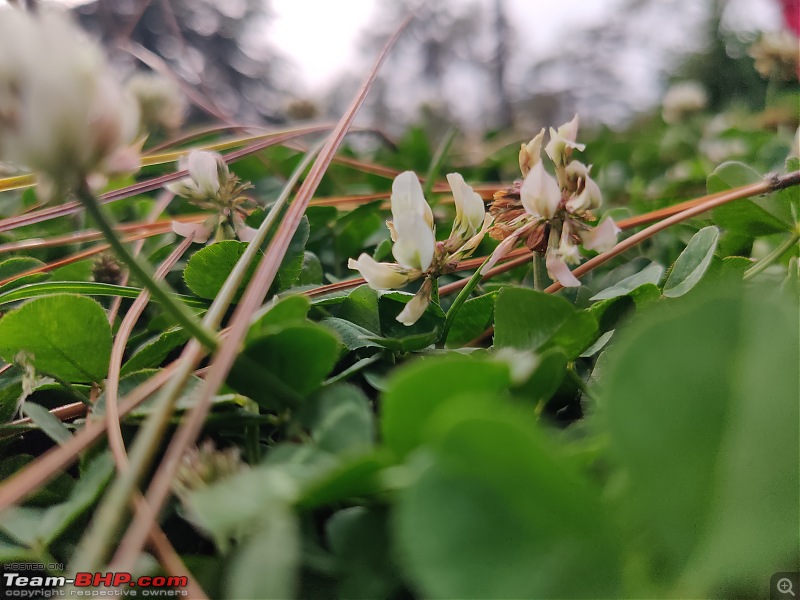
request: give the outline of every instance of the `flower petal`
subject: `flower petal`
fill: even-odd
[[[450,238],[456,237],[462,242],[474,236],[484,222],[485,206],[482,198],[466,183],[461,175],[457,173],[451,173],[446,176],[452,191],[456,209],[456,214]]]
[[[177,221],[172,221],[172,228],[173,232],[182,237],[187,238],[194,235],[192,242],[196,243],[202,243],[206,242],[212,233],[212,229],[203,224],[185,223]]]
[[[574,118],[569,122],[559,127],[557,131],[550,127],[550,140],[545,149],[546,153],[557,166],[565,165],[569,159],[573,149],[584,150],[586,145],[577,143],[576,142],[579,121],[577,113]]]
[[[392,252],[397,261],[405,268],[426,271],[431,265],[434,253],[435,239],[431,228],[421,215],[415,213],[407,212],[399,215],[393,220],[393,227],[396,235],[396,239]]]
[[[413,325],[424,313],[431,301],[432,287],[432,279],[426,278],[419,290],[406,304],[404,308],[396,318],[397,321],[407,326]]]
[[[561,191],[554,177],[548,174],[539,160],[531,169],[520,189],[521,202],[526,211],[530,214],[547,220],[552,219],[558,209],[561,198]]]
[[[522,175],[526,177],[532,168],[541,158],[541,150],[545,129],[543,128],[527,145],[522,143],[519,155],[519,164]]]
[[[579,280],[574,276],[567,265],[557,253],[548,251],[546,258],[546,266],[548,274],[554,281],[558,281],[563,287],[578,287],[581,285]]]
[[[581,232],[580,235],[584,248],[603,253],[613,248],[617,241],[617,235],[622,231],[611,218],[607,218],[597,226],[586,231]]]
[[[395,289],[403,286],[412,279],[413,273],[392,263],[379,263],[366,253],[362,253],[357,260],[351,259],[348,262],[348,268],[359,271],[362,276],[373,289]]]
[[[215,196],[219,190],[220,186],[220,169],[219,162],[223,160],[220,155],[214,152],[202,151],[192,151],[189,156],[187,163],[190,176],[202,193],[209,197]]]
[[[396,221],[400,215],[408,213],[418,214],[428,224],[429,228],[433,228],[433,215],[430,207],[425,200],[420,182],[416,174],[411,171],[406,171],[397,176],[394,181],[392,186],[391,205],[393,220]]]

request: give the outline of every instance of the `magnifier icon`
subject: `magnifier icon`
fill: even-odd
[[[782,578],[778,580],[776,586],[778,591],[783,594],[789,594],[793,597],[797,597],[796,596],[792,588],[793,588],[792,581],[788,578]]]

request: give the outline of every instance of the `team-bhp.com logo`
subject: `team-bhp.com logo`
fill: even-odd
[[[33,576],[26,573],[7,572],[2,574],[4,587],[4,598],[26,598],[84,596],[128,596],[143,597],[186,596],[188,592],[184,589],[188,584],[188,578],[184,576],[144,576],[134,577],[130,572],[79,572],[72,579],[61,576]],[[66,590],[64,586],[72,586]]]

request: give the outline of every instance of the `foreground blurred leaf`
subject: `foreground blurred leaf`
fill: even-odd
[[[652,576],[671,596],[704,597],[724,584],[760,594],[767,574],[797,568],[799,466],[795,449],[798,437],[798,316],[796,300],[772,296],[762,288],[746,295],[731,292],[700,295],[657,307],[620,336],[607,363],[602,416],[627,484],[619,500]]]

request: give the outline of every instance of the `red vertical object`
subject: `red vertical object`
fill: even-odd
[[[800,37],[800,0],[779,0],[782,8],[785,26],[795,33],[794,34]]]

